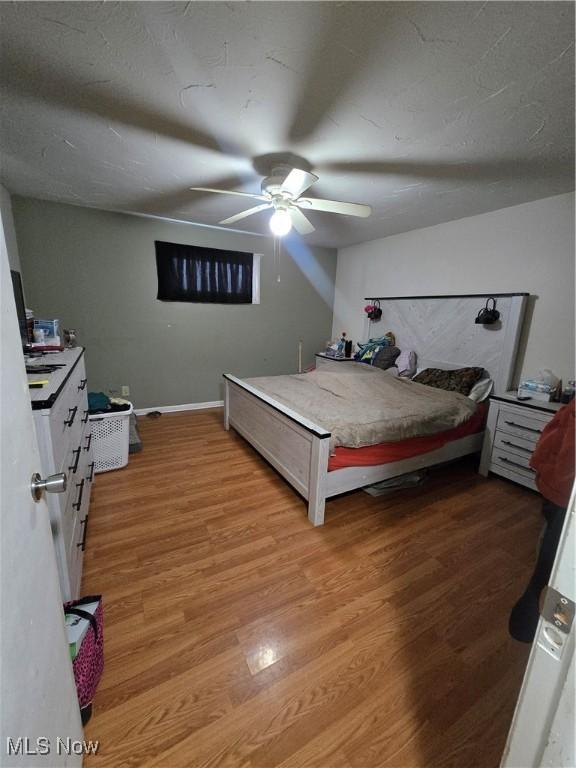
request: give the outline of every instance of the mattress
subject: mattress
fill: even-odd
[[[329,459],[328,472],[354,466],[370,466],[386,464],[414,457],[437,449],[452,441],[483,431],[488,409],[486,403],[480,403],[473,414],[467,421],[452,429],[432,435],[411,438],[401,441],[380,443],[375,445],[358,448],[337,447]]]
[[[343,370],[326,371],[318,370],[303,374],[246,379],[247,383],[331,433],[331,454],[339,446],[359,448],[385,442],[395,442],[417,437],[429,436],[455,428],[469,419],[475,411],[476,404],[465,396],[455,392],[449,392],[407,380],[394,377],[391,373],[359,363],[347,363]]]

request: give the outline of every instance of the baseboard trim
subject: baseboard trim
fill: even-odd
[[[223,407],[225,401],[221,400],[219,401],[212,401],[196,403],[192,403],[168,406],[163,406],[134,409],[134,413],[137,415],[145,415],[150,412],[155,411],[162,413],[178,412],[183,411],[190,411],[214,408]]]

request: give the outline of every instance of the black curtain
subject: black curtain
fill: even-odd
[[[206,248],[194,246],[155,241],[158,282],[157,299],[165,301],[177,301],[211,303],[233,303],[237,304],[252,303],[253,254],[249,253]]]

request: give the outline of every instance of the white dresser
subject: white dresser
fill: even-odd
[[[490,471],[537,491],[534,472],[529,465],[530,459],[541,433],[546,425],[563,405],[559,403],[550,403],[532,400],[522,402],[517,400],[515,391],[491,397],[479,470],[480,474],[487,476]]]
[[[67,477],[66,492],[46,494],[57,559],[63,602],[77,598],[79,594],[86,537],[91,487],[94,476],[94,464],[92,456],[90,423],[88,419],[87,384],[83,348],[76,348],[59,353],[47,355],[30,363],[38,362],[45,365],[64,364],[62,368],[50,374],[28,374],[28,380],[47,379],[49,383],[40,389],[30,389],[34,419],[39,447],[43,478],[58,473],[65,473]]]

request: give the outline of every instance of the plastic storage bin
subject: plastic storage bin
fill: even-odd
[[[126,411],[118,411],[107,414],[94,414],[89,416],[92,433],[92,442],[95,474],[120,468],[128,464],[129,446],[129,430],[130,416],[133,411],[132,404]]]

